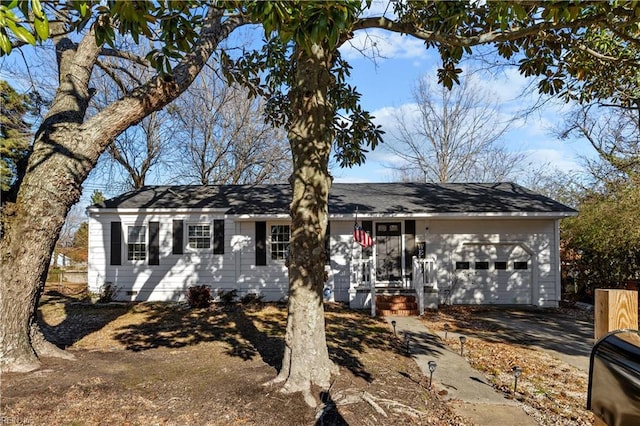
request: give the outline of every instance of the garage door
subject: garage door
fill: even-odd
[[[531,297],[532,267],[530,254],[517,244],[467,244],[453,256],[453,279],[451,291],[451,303],[458,304],[531,304]]]

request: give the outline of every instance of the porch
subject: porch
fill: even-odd
[[[351,273],[350,277],[349,300],[350,307],[354,309],[370,309],[372,316],[401,315],[417,316],[423,314],[425,309],[437,309],[439,302],[439,290],[437,285],[435,265],[436,258],[419,258],[415,256],[412,259],[412,268],[410,273],[404,275],[401,281],[380,281],[376,279],[376,270],[373,259],[353,259],[350,264]]]

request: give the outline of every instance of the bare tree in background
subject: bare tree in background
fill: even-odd
[[[292,168],[288,141],[286,132],[266,124],[263,117],[264,101],[260,98],[250,99],[246,91],[235,85],[229,86],[210,70],[203,72],[186,92],[174,103],[172,111],[176,117],[175,122],[179,129],[177,138],[184,142],[179,146],[182,162],[179,167],[181,171],[179,181],[184,183],[211,184],[236,184],[286,182]]]
[[[401,159],[401,163],[386,166],[394,169],[402,180],[407,180],[446,183],[471,181],[482,182],[492,182],[508,180],[526,158],[526,154],[508,151],[500,141],[512,122],[502,119],[496,102],[491,100],[491,95],[482,89],[471,80],[464,79],[459,86],[455,85],[451,90],[422,78],[413,90],[413,98],[418,112],[413,114],[406,110],[395,113],[394,118],[397,122],[397,130],[395,140],[385,142],[384,147],[390,152]]]
[[[173,138],[173,131],[167,115],[163,110],[151,114],[143,119],[141,123],[128,129],[119,136],[107,149],[108,158],[123,168],[126,174],[126,185],[130,189],[138,189],[145,185],[148,174],[152,168],[160,163],[167,163],[167,155],[171,150],[171,144],[175,142]]]
[[[563,127],[559,132],[560,138],[565,139],[572,137],[587,140],[596,151],[598,155],[597,159],[584,159],[589,171],[597,183],[613,183],[631,180],[640,184],[640,110],[637,106],[626,108],[608,105],[588,104],[590,105],[578,105],[571,113],[567,114]]]
[[[171,168],[173,145],[178,142],[173,138],[174,128],[170,115],[164,109],[150,114],[139,123],[127,129],[110,144],[98,163],[98,172],[104,176],[103,181],[110,182],[110,186],[123,190],[138,189],[145,185],[149,174],[155,167],[159,173]],[[116,57],[108,57],[99,61],[95,72],[94,85],[96,92],[92,100],[93,106],[98,111],[150,78],[156,71],[145,62],[131,61]],[[120,48],[141,51],[140,47],[131,45],[125,40]]]

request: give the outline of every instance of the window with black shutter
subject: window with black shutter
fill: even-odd
[[[159,261],[160,257],[159,252],[159,222],[149,222],[149,265],[159,265]]]
[[[267,237],[266,232],[267,228],[266,226],[266,222],[262,221],[255,222],[255,239],[256,243],[255,252],[256,258],[255,263],[257,266],[262,265],[266,265],[267,256],[266,237]]]
[[[224,233],[224,220],[214,220],[214,229],[213,252],[215,254],[224,254],[224,242],[225,238]]]
[[[172,247],[172,254],[184,254],[184,245],[183,241],[184,235],[183,236],[184,229],[184,225],[183,220],[173,220],[173,224]]]
[[[122,226],[121,222],[111,222],[110,237],[110,265],[121,265],[122,263],[121,257],[122,231]]]

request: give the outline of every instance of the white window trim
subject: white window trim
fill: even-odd
[[[142,265],[147,263],[149,259],[149,226],[147,222],[138,223],[134,222],[130,222],[128,223],[123,223],[124,228],[123,230],[124,244],[122,244],[123,256],[123,260],[128,263],[134,265]],[[129,227],[144,227],[145,259],[129,259],[128,253],[129,239]]]
[[[289,242],[290,244],[291,232],[291,222],[267,222],[267,242],[266,240],[268,250],[267,255],[267,262],[272,262],[276,264],[284,264],[287,259],[273,259],[272,254],[272,231],[272,226],[287,226],[289,229]],[[288,251],[288,244],[287,249]]]
[[[196,253],[208,252],[213,250],[213,244],[214,232],[213,221],[209,222],[190,222],[185,220],[184,224],[183,235],[184,240],[185,244],[185,252]],[[208,226],[209,230],[209,248],[200,248],[192,247],[189,240],[189,226]]]

